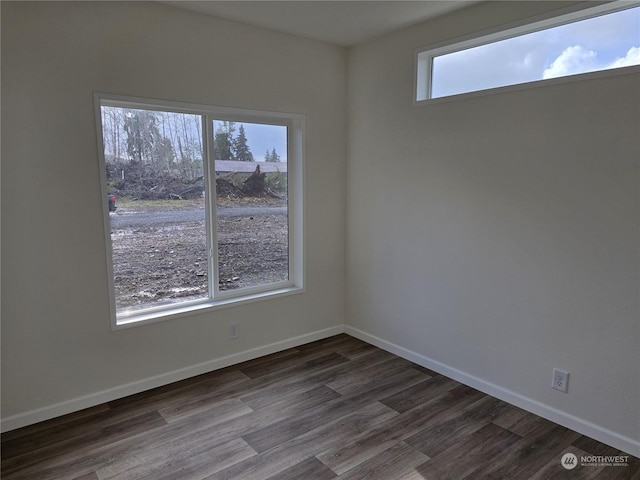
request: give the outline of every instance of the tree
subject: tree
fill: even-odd
[[[126,149],[123,127],[125,118],[124,114],[125,110],[123,108],[107,106],[101,106],[103,133],[103,138],[105,157],[106,163],[120,163],[124,158],[124,153]]]
[[[159,132],[159,120],[163,120],[161,116],[155,112],[140,110],[130,110],[125,113],[123,128],[127,135],[127,151],[132,165],[145,166],[150,166],[157,172],[169,172],[175,160],[175,152],[171,140]]]
[[[174,163],[175,156],[175,151],[170,139],[162,136],[154,143],[152,152],[154,165],[158,171],[165,171],[168,173]]]
[[[176,170],[185,178],[189,180],[193,180],[201,176],[203,172],[201,119],[199,115],[177,113],[173,112],[156,112],[156,117],[159,118],[161,134],[169,139],[174,149],[171,170]]]
[[[250,162],[254,161],[253,155],[247,143],[247,139],[243,125],[240,125],[238,136],[234,139],[232,144],[233,148],[233,152],[235,155],[235,159],[241,161],[246,161]]]
[[[265,161],[268,162],[276,163],[281,161],[281,157],[277,153],[275,148],[273,148],[271,154],[267,149],[267,153],[265,156]]]
[[[214,151],[215,159],[220,160],[236,160],[234,153],[234,141],[233,137],[235,132],[235,122],[223,121],[218,128],[214,138]]]
[[[157,121],[153,112],[141,110],[131,110],[126,112],[123,126],[124,130],[127,135],[127,151],[133,163],[144,164],[148,164],[153,163],[153,153],[155,145],[160,136],[157,125]]]

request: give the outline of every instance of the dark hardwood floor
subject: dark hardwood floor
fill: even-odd
[[[630,456],[628,466],[582,466],[567,471],[559,462],[563,453],[574,453],[580,463],[580,456],[626,454],[346,335],[339,335],[28,427],[2,434],[2,479],[61,479],[88,480],[120,479],[185,480],[194,479],[287,480],[364,479],[397,480],[440,479],[640,479],[640,460]]]

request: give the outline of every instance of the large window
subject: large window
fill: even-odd
[[[593,8],[570,13],[489,34],[467,39],[457,42],[420,49],[417,53],[417,71],[416,100],[420,101],[509,86],[518,85],[591,72],[604,71],[640,65],[640,9],[637,2],[613,2]]]
[[[104,178],[104,205],[114,325],[129,325],[143,321],[151,321],[243,301],[254,301],[269,295],[289,293],[302,288],[302,117],[294,114],[279,114],[189,105],[98,95],[97,99]]]

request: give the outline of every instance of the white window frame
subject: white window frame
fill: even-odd
[[[305,277],[304,218],[304,160],[305,116],[301,114],[263,111],[150,99],[96,92],[94,97],[103,210],[111,326],[113,331],[207,312],[238,305],[304,292]],[[110,222],[107,199],[106,164],[104,152],[101,109],[103,105],[126,108],[166,111],[203,116],[203,156],[205,180],[208,189],[206,215],[207,240],[209,251],[209,298],[184,301],[168,305],[150,307],[119,314],[116,310]],[[218,287],[218,256],[216,237],[216,204],[213,135],[213,121],[226,121],[242,122],[287,126],[288,226],[289,276],[287,281],[233,290],[220,291]]]
[[[582,2],[576,5],[555,10],[551,12],[504,25],[488,30],[418,48],[414,52],[414,86],[412,95],[414,105],[421,105],[445,102],[465,98],[470,98],[538,87],[542,86],[572,82],[595,78],[640,72],[640,66],[629,66],[532,81],[432,98],[433,59],[440,56],[552,28],[640,6],[640,0],[619,0],[584,8],[591,2]]]

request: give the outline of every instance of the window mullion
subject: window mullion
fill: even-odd
[[[207,214],[206,218],[208,258],[209,286],[209,298],[217,298],[219,291],[219,278],[217,234],[217,205],[216,200],[217,196],[216,187],[215,157],[213,123],[213,117],[209,114],[202,116],[203,124],[203,130],[206,140],[204,143],[205,157],[205,172],[207,188],[206,204],[207,210]]]

